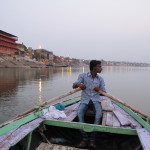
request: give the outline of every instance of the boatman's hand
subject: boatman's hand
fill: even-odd
[[[77,87],[79,87],[83,90],[86,89],[86,85],[84,84],[77,84]]]
[[[100,89],[99,87],[95,87],[93,90],[97,92],[101,90]]]
[[[97,92],[102,91],[103,92],[107,92],[102,90],[98,87],[96,87],[92,90],[95,90]],[[105,95],[101,94],[99,95],[103,96]]]

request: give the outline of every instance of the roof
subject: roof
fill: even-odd
[[[0,29],[0,33],[5,34],[5,35],[13,37],[18,37],[14,35],[1,30]]]

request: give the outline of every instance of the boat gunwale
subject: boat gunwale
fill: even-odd
[[[22,118],[21,118],[14,120],[16,121],[10,122],[7,124],[1,127],[0,128],[0,136],[2,136],[8,132],[25,124],[38,118],[42,116],[43,115],[43,111],[40,109],[44,109],[50,107],[50,105],[46,105],[46,106],[38,108],[36,109],[39,110],[39,111],[31,113]],[[61,103],[65,106],[67,106],[71,104],[78,102],[80,100],[77,96],[77,98],[70,99],[64,102]]]
[[[113,133],[120,134],[133,135],[137,135],[136,129],[122,127],[118,127],[108,126],[98,125],[86,123],[77,122],[63,121],[59,120],[45,119],[42,123],[45,125],[49,125],[53,126],[64,127],[68,128],[81,129],[87,132],[94,132],[92,131],[103,132]]]

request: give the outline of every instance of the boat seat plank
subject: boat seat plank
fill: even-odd
[[[114,112],[114,113],[120,122],[122,126],[126,126],[131,124],[131,122],[118,110],[116,109],[112,111]]]
[[[113,126],[116,127],[120,127],[121,125],[118,119],[114,114],[113,117]]]
[[[106,125],[111,126],[113,125],[113,112],[107,112],[106,115]]]
[[[77,116],[77,112],[80,102],[76,103],[72,105],[65,108],[64,111],[67,117],[63,119],[64,118],[60,118],[57,120],[71,121],[73,121],[76,116]]]
[[[106,118],[107,112],[105,111],[103,111],[102,124],[104,127],[106,124]]]
[[[137,132],[142,145],[144,150],[150,150],[150,132],[149,132],[144,128],[140,129],[137,129]]]
[[[67,115],[65,116],[69,116],[73,111],[73,110],[68,109],[70,110],[64,110],[64,113]]]
[[[43,143],[42,142],[36,150],[85,150],[87,149],[82,149],[68,146],[53,144]]]
[[[71,114],[62,120],[67,121],[72,121],[76,118],[77,114],[77,111],[73,111],[72,113],[71,111]]]
[[[115,104],[113,104],[115,108],[116,109],[117,109],[125,116],[126,116],[131,123],[131,126],[134,128],[142,128],[141,124],[139,123],[129,114],[117,105]]]
[[[104,99],[101,101],[102,109],[102,110],[109,111],[113,111],[114,109],[114,107],[112,103],[109,99]]]
[[[108,99],[106,98],[101,101],[103,112],[102,125],[113,126],[115,127],[126,126],[130,127],[131,124],[133,128],[133,126],[134,126],[132,122],[133,121],[130,121],[127,117],[127,115],[124,115],[124,112],[120,112],[121,107],[118,111],[118,107],[117,109],[114,105],[114,103],[113,103]]]

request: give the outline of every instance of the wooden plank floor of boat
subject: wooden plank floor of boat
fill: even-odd
[[[101,101],[103,112],[102,125],[107,126],[120,127],[137,128],[142,128],[142,127],[137,121],[121,108],[117,105],[111,102],[112,101],[106,98]]]
[[[142,127],[137,121],[121,108],[117,105],[113,103],[108,99],[106,98],[101,101],[101,103],[103,112],[102,121],[102,125],[107,126],[120,127],[137,128],[142,128]],[[67,117],[65,119],[59,118],[59,120],[69,121],[73,121],[76,116],[77,116],[77,112],[80,102],[79,102],[65,108],[64,111]],[[93,111],[88,110],[86,114],[89,115],[93,115]]]
[[[66,146],[54,144],[43,143],[42,142],[36,150],[87,150],[85,149],[76,148],[72,147]]]

